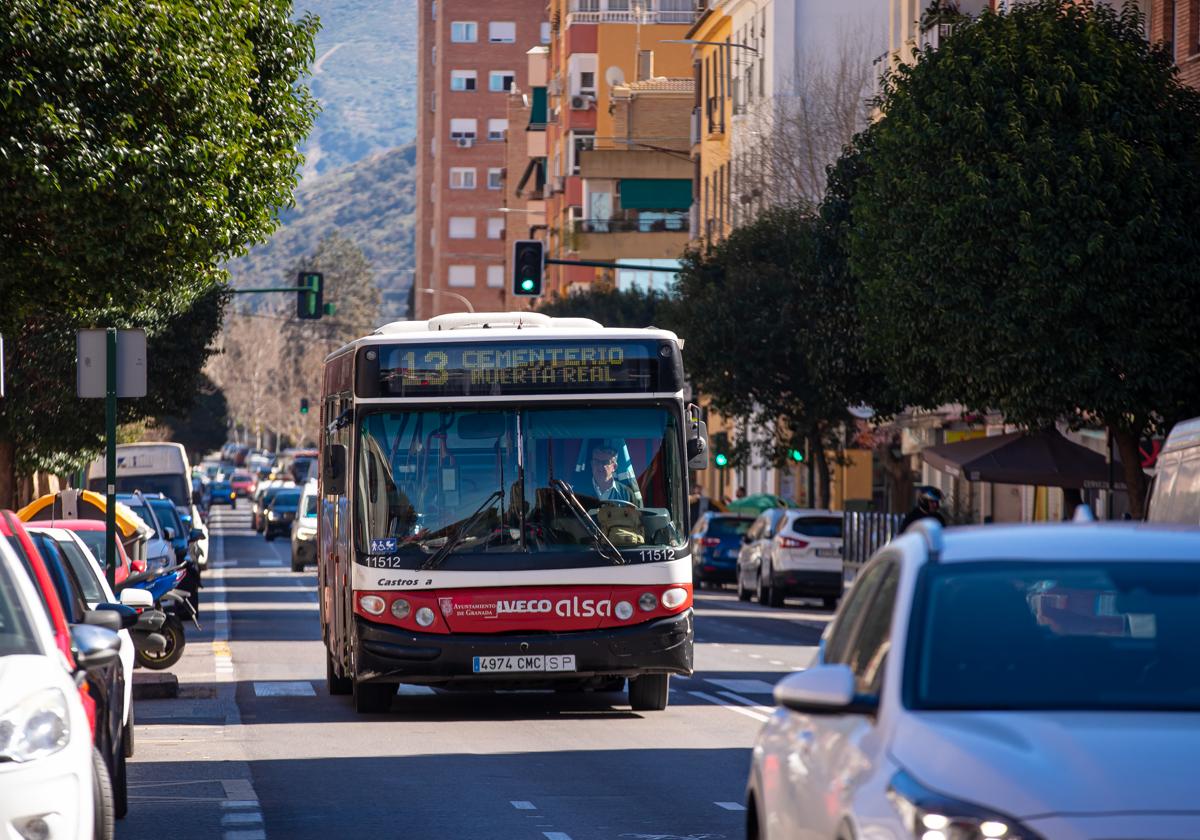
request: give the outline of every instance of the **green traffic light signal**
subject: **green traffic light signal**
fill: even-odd
[[[306,398],[301,398],[300,403],[300,414],[307,414],[309,411],[309,400]]]
[[[531,292],[534,290],[535,284],[534,280],[530,278],[527,278],[521,281],[521,289],[526,292]]]
[[[804,453],[801,450],[792,448],[789,452],[789,456],[791,460],[797,463],[802,463],[805,459]]]
[[[728,456],[725,453],[717,452],[714,458],[714,462],[717,467],[722,468],[726,467],[729,462]]]

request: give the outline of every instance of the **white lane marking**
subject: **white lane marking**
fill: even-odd
[[[568,834],[561,832],[543,832],[543,836],[548,840],[571,840],[571,838]]]
[[[228,809],[258,808],[259,804],[257,800],[230,800],[228,799],[221,802],[221,807]]]
[[[281,567],[284,565],[284,561],[279,558],[261,558],[259,561],[259,566],[264,567]]]
[[[511,801],[510,803],[515,809],[522,810],[536,810],[536,808],[531,801]]]
[[[756,720],[760,722],[766,722],[769,718],[767,715],[761,714],[739,705],[732,705],[728,702],[719,698],[704,692],[692,691],[691,694],[696,697],[705,701]]]
[[[257,829],[255,830],[236,830],[224,831],[223,836],[224,840],[265,840],[267,834],[262,830]]]
[[[251,782],[245,779],[234,779],[230,780],[221,780],[226,799],[234,802],[227,807],[242,807],[242,803],[252,803],[257,804],[258,799]]]
[[[762,655],[758,654],[750,653],[752,654],[748,654],[749,658],[758,659],[763,659]]]
[[[785,664],[783,661],[779,660],[769,660],[770,664],[778,666],[781,666]]]
[[[731,811],[744,811],[746,810],[745,806],[737,802],[715,802],[714,804],[721,808]]]
[[[774,690],[774,686],[766,681],[754,679],[710,679],[705,681],[728,691],[752,694],[771,694]]]
[[[401,684],[397,692],[399,696],[429,696],[436,695],[436,691],[432,687],[420,685],[415,685]]]
[[[269,682],[254,682],[255,695],[259,697],[290,697],[315,696],[315,692],[310,682],[304,681],[271,681]]]
[[[760,705],[745,697],[730,691],[720,691],[719,695],[735,702],[746,706],[769,716],[773,711],[773,707]]]
[[[222,820],[222,825],[240,825],[259,824],[263,822],[262,815],[257,809],[253,811],[232,811],[223,815]]]

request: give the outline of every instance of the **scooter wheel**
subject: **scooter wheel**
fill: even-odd
[[[164,670],[173,666],[181,658],[185,645],[185,638],[183,625],[179,618],[174,615],[168,615],[162,627],[158,632],[166,639],[166,645],[161,653],[152,653],[140,650],[135,650],[135,658],[137,663],[150,670]]]

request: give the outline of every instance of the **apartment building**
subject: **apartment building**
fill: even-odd
[[[1148,5],[1149,38],[1154,42],[1166,42],[1180,73],[1180,78],[1191,87],[1200,88],[1200,0],[1152,0]]]
[[[423,0],[419,6],[418,37],[418,83],[421,94],[417,136],[418,186],[413,318],[422,319],[471,307],[478,311],[503,309],[506,282],[504,248],[506,216],[503,212],[508,100],[511,89],[526,86],[527,52],[531,46],[548,42],[550,35],[544,0],[492,0],[487,4],[466,0]]]
[[[546,236],[549,256],[568,259],[598,259],[671,264],[686,242],[686,206],[649,207],[645,204],[679,205],[677,186],[658,193],[646,180],[688,181],[691,175],[679,168],[688,166],[687,111],[676,125],[644,120],[631,131],[629,122],[618,130],[616,113],[634,101],[691,99],[691,46],[680,43],[697,17],[694,0],[550,0],[551,40],[548,61],[546,142]],[[653,283],[649,275],[578,266],[552,266],[547,273],[547,293],[562,293],[605,278],[617,285]],[[639,164],[641,177],[623,177],[602,170],[600,162],[588,167],[597,188],[585,193],[584,162],[591,152],[636,152],[647,162]],[[600,181],[608,181],[608,189],[599,188]]]

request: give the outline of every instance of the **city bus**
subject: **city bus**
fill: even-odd
[[[688,550],[688,470],[707,467],[706,430],[697,407],[686,404],[680,339],[666,330],[605,328],[588,319],[553,319],[540,313],[454,313],[425,321],[391,323],[331,353],[324,364],[319,462],[318,585],[329,692],[352,695],[358,712],[386,712],[400,684],[469,688],[533,688],[616,691],[628,684],[628,702],[636,710],[662,710],[668,704],[668,676],[691,674],[693,662],[692,574]]]

